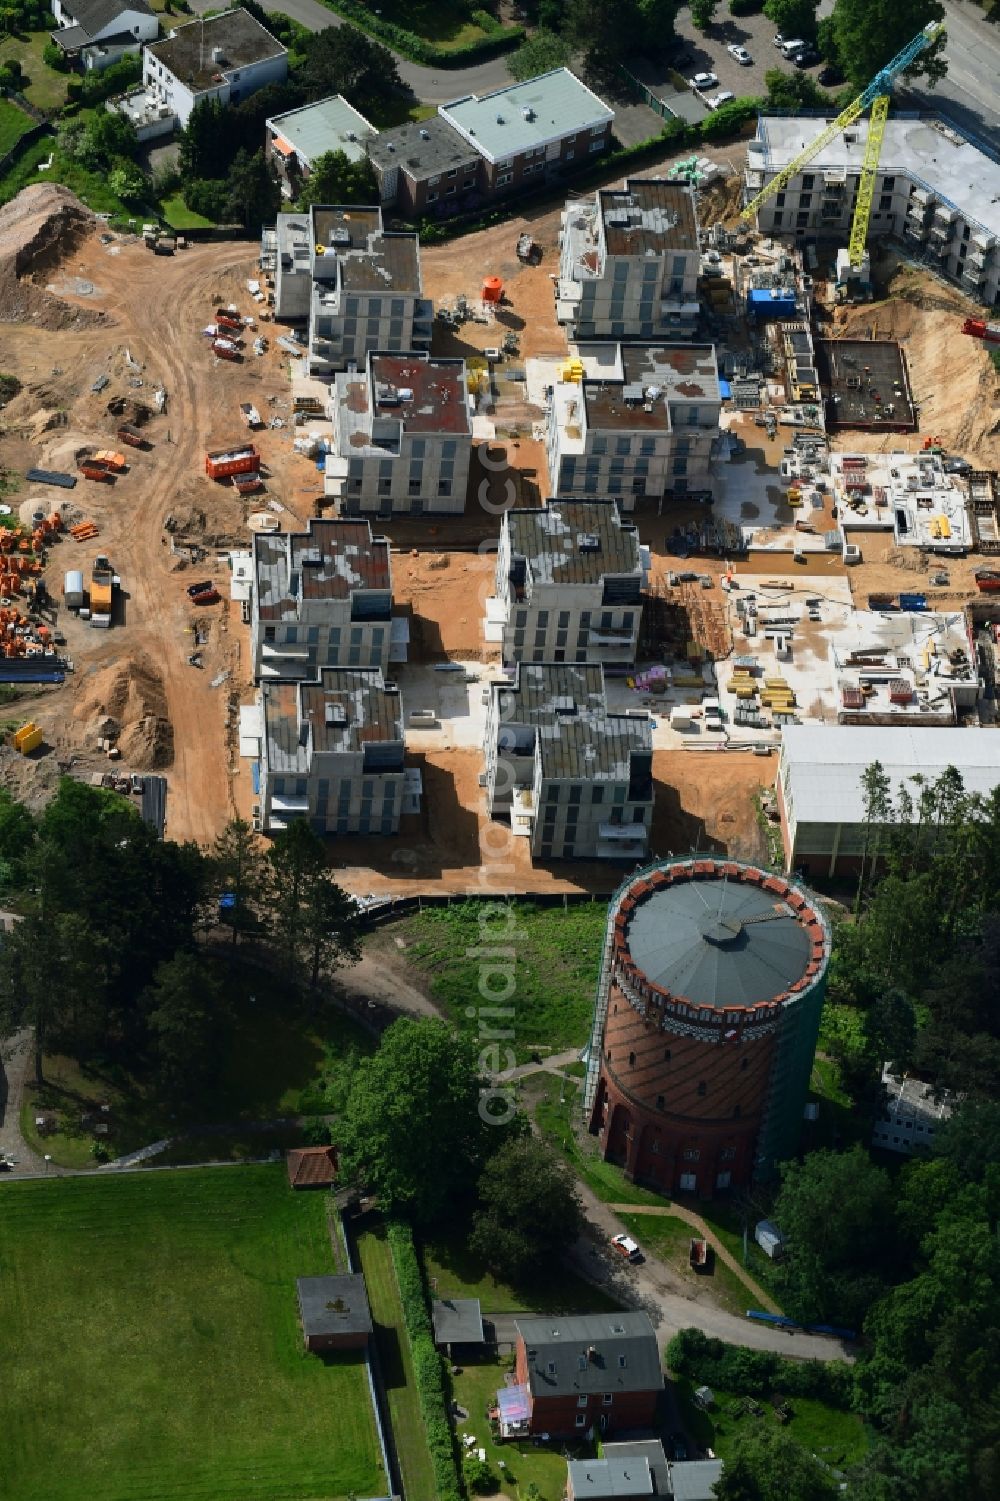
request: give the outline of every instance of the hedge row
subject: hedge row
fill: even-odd
[[[383,19],[358,0],[323,0],[329,8],[396,52],[419,64],[445,68],[461,68],[475,62],[480,62],[520,46],[526,39],[525,28],[520,26],[499,27],[479,41],[450,49],[439,47],[413,32]],[[481,17],[486,14],[475,11],[472,18],[478,24],[483,24]]]
[[[435,1472],[438,1501],[462,1501],[462,1490],[456,1465],[455,1450],[445,1390],[442,1361],[433,1341],[433,1333],[411,1229],[406,1223],[389,1222],[387,1236],[400,1293],[404,1319],[411,1347],[416,1383],[427,1440]]]
[[[768,1396],[777,1391],[780,1395],[814,1398],[841,1409],[850,1409],[854,1387],[853,1372],[846,1363],[794,1360],[769,1352],[731,1345],[707,1336],[698,1329],[688,1328],[680,1331],[669,1343],[666,1353],[667,1364],[675,1374],[683,1375],[700,1384],[741,1395]]]

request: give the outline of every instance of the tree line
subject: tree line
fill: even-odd
[[[194,1107],[219,1074],[242,988],[222,981],[198,941],[207,934],[223,935],[235,962],[238,946],[252,940],[288,982],[290,1007],[295,993],[307,996],[339,965],[358,956],[359,942],[354,904],[329,873],[324,842],[303,822],[292,823],[265,848],[245,820],[233,820],[207,851],[190,842],[161,841],[130,804],[119,795],[66,778],[38,818],[0,789],[0,887],[20,914],[0,946],[0,1037],[32,1029],[35,1082],[44,1084],[45,1055],[58,1052],[85,1064],[110,1061],[147,1081],[163,1103],[179,1108]]]

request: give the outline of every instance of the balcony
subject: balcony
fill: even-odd
[[[515,788],[511,804],[510,815],[511,831],[515,836],[530,837],[537,812],[537,806],[533,789],[529,787]]]

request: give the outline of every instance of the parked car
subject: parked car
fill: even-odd
[[[806,46],[795,55],[793,59],[794,65],[798,68],[804,69],[813,66],[820,61],[820,55],[812,46]]]
[[[212,589],[214,586],[213,580],[206,580],[192,584],[187,587],[187,594],[192,598],[197,595]]]
[[[841,70],[833,64],[829,64],[822,69],[818,75],[818,84],[825,86],[836,86],[844,83],[845,79]]]
[[[727,49],[728,53],[740,64],[744,66],[751,66],[753,61],[752,57],[746,48],[738,44],[728,44]]]
[[[688,1458],[688,1448],[686,1440],[681,1432],[673,1432],[669,1435],[667,1443],[668,1455],[671,1460],[677,1462],[685,1462]]]
[[[733,91],[725,90],[706,100],[712,110],[718,109],[722,105],[736,99]]]
[[[690,86],[697,91],[702,91],[709,88],[715,87],[719,81],[717,75],[711,72],[698,72],[690,81]]]
[[[639,1246],[632,1238],[625,1234],[620,1234],[613,1237],[611,1243],[620,1254],[633,1264],[642,1262],[644,1258]]]

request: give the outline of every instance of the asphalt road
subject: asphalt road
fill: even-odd
[[[995,147],[1000,147],[1000,25],[988,23],[979,8],[968,0],[952,0],[946,6],[947,43],[945,51],[949,66],[947,78],[935,89],[907,88],[903,98],[925,108],[940,109],[971,134],[978,134]]]

